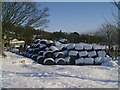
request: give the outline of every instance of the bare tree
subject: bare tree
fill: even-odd
[[[44,28],[46,27],[46,23],[47,23],[50,21],[45,18],[50,15],[48,13],[48,8],[39,9],[41,8],[38,6],[37,5],[35,2],[3,2],[2,5],[2,33],[3,45],[3,49],[4,47],[5,39],[9,40],[15,33],[16,27],[31,27],[35,28],[39,27]]]

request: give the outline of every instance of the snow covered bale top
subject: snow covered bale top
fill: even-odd
[[[67,48],[68,50],[73,49],[75,48],[75,44],[71,43],[70,42],[67,46]]]
[[[94,44],[92,46],[94,50],[98,50],[102,48],[98,45]]]
[[[80,57],[85,56],[89,55],[88,54],[88,52],[86,51],[80,51],[79,54]]]
[[[77,56],[78,52],[79,51],[69,51],[69,56]]]
[[[46,44],[40,44],[39,48],[45,48],[46,46]]]
[[[59,42],[64,44],[67,43],[67,39],[60,39]]]
[[[99,51],[97,52],[99,57],[105,57],[106,56],[106,52],[104,51]]]
[[[89,52],[88,53],[88,57],[92,57],[97,55],[96,52],[97,51],[91,51]]]
[[[48,48],[53,51],[54,53],[54,51],[58,51],[59,50],[56,46],[52,46]]]
[[[83,50],[83,45],[81,44],[75,44],[75,50]]]
[[[84,49],[87,50],[92,50],[92,45],[88,44],[84,44]]]

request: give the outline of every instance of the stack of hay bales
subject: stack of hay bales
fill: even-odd
[[[43,40],[38,39],[34,41],[30,46],[30,48],[27,48],[25,52],[24,51],[22,55],[32,59],[35,61],[36,61],[40,64],[49,65],[99,65],[105,62],[112,60],[112,58],[105,54],[107,53],[98,45],[94,44],[78,43],[77,44],[71,43],[67,43],[67,42],[66,38],[65,40],[60,40],[60,42],[58,41],[47,40],[41,39]]]

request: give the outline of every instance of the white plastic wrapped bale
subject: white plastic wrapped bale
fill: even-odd
[[[45,58],[43,64],[46,65],[54,65],[55,64],[54,59],[50,58],[46,58],[46,60]]]
[[[56,46],[62,44],[58,41],[54,41],[54,42]]]
[[[81,44],[75,44],[75,50],[83,50],[83,45]]]
[[[70,63],[70,57],[65,57],[64,59],[67,65],[68,64]]]
[[[55,57],[53,52],[51,51],[45,51],[43,54],[44,57],[47,58],[54,58]]]
[[[64,59],[62,58],[56,58],[55,61],[56,64],[59,65],[65,65],[66,63]]]
[[[52,40],[48,40],[46,43],[46,46],[49,47],[55,44],[54,43]]]
[[[67,46],[68,51],[69,50],[73,50],[75,48],[75,44],[71,43],[70,42]]]
[[[95,58],[97,57],[96,51],[92,51],[88,52],[88,57],[92,58],[90,57]]]
[[[82,58],[78,58],[80,59],[76,59],[75,62],[76,65],[84,64],[84,59]]]
[[[85,58],[84,60],[84,64],[94,64],[94,59],[92,58]]]
[[[105,57],[106,56],[106,52],[104,51],[98,51],[98,53],[97,51],[98,57]]]
[[[65,56],[63,52],[55,52],[54,54],[56,58],[64,58]]]
[[[84,44],[84,49],[87,50],[92,50],[92,45],[88,44]]]
[[[100,50],[101,49],[99,45],[93,44],[92,46],[94,50]]]
[[[39,64],[43,64],[44,58],[43,56],[39,56],[38,55],[37,60]]]
[[[65,46],[61,44],[56,46],[58,49],[58,50],[62,50],[64,47]]]
[[[46,51],[39,51],[38,55],[44,55],[42,54]]]
[[[73,50],[69,51],[69,56],[77,56],[78,52],[79,51],[71,51]]]
[[[48,48],[54,52],[59,50],[58,49],[58,48],[54,46],[52,46]]]
[[[37,61],[37,59],[38,55],[36,54],[34,54],[30,57],[34,60]]]
[[[81,57],[86,58],[88,54],[88,52],[86,51],[80,51],[79,54],[80,59]]]

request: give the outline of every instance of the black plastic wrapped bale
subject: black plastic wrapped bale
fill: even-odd
[[[55,43],[51,40],[48,40],[46,43],[47,47],[53,46],[54,44]]]
[[[74,50],[75,46],[75,44],[71,43],[67,45],[67,50]]]
[[[37,60],[39,64],[43,64],[44,58],[43,56],[39,56],[38,55]]]
[[[30,57],[34,60],[37,61],[37,59],[38,55],[36,54],[34,54]]]
[[[75,50],[79,51],[83,51],[83,44],[75,44]]]
[[[34,44],[38,44],[40,41],[40,39],[38,39],[33,42]]]
[[[43,40],[45,39],[41,40],[40,39],[40,44],[46,44],[47,42],[47,40]]]
[[[38,55],[44,55],[42,54],[46,51],[39,51]]]
[[[29,54],[28,57],[31,58],[31,56],[34,54]]]
[[[40,44],[39,48],[41,49],[39,50],[45,50],[46,46],[46,44]]]
[[[24,56],[28,56],[26,55],[30,52],[26,52],[25,51]]]
[[[56,47],[54,46],[49,47],[50,50],[54,52],[58,51],[60,50]]]
[[[35,54],[38,54],[40,50],[39,48],[34,48],[36,49],[32,52]]]
[[[64,58],[65,56],[66,55],[62,52],[55,52],[54,54],[56,58]]]
[[[54,65],[55,63],[54,59],[52,58],[48,58],[44,59],[44,60],[43,64],[46,65]]]
[[[55,61],[56,64],[59,65],[66,65],[66,63],[64,59],[62,58],[56,58]]]
[[[78,55],[78,51],[69,51],[70,63],[71,65],[75,65],[75,61],[79,56]]]
[[[80,51],[79,54],[79,58],[87,58],[88,56],[88,52],[86,51]]]
[[[43,54],[44,57],[47,58],[54,58],[55,57],[53,52],[51,51],[45,51]]]

